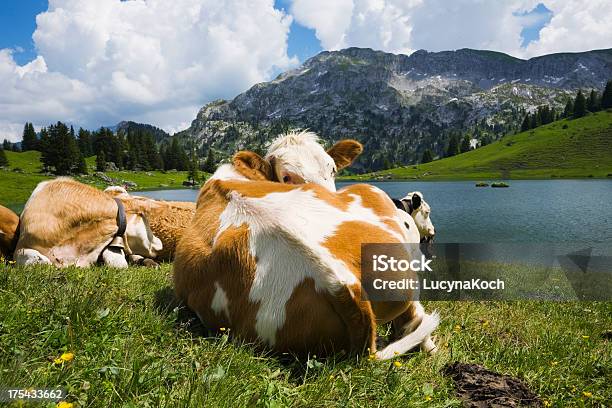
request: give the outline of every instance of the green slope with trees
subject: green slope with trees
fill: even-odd
[[[8,151],[3,151],[8,161],[8,166],[4,167],[0,163],[0,204],[16,211],[20,211],[34,188],[39,182],[54,178],[53,174],[42,172],[41,153],[37,151],[18,152]],[[104,174],[114,180],[135,185],[131,190],[142,190],[168,188],[183,188],[182,182],[188,179],[188,172],[171,170],[165,171],[157,170],[143,171],[119,170],[104,172]],[[109,183],[95,175],[96,156],[85,158],[88,174],[75,175],[74,177],[83,182],[101,188],[114,183]]]
[[[599,178],[612,177],[612,110],[608,109],[576,119],[563,119],[518,134],[506,136],[496,142],[462,154],[413,166],[406,166],[349,178],[358,180],[377,179],[422,179],[426,180],[481,179],[537,179],[560,178]]]

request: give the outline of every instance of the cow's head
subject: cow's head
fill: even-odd
[[[432,242],[435,235],[435,229],[431,220],[430,215],[431,209],[428,203],[424,201],[422,192],[410,192],[401,200],[404,204],[404,206],[411,215],[415,222],[419,232],[421,242]]]
[[[265,157],[271,166],[273,178],[283,183],[295,184],[314,183],[321,185],[332,191],[335,191],[335,176],[338,171],[350,165],[363,151],[363,146],[357,141],[348,139],[339,141],[326,152],[319,142],[317,135],[311,132],[293,132],[280,136],[271,144]]]
[[[126,214],[126,227],[125,238],[126,252],[129,254],[138,255],[149,258],[155,258],[157,254],[163,247],[161,240],[154,235],[150,227],[148,219],[148,214],[151,209],[152,201],[142,197],[133,196],[129,195],[126,190],[121,187],[111,186],[104,191],[112,197],[120,199],[124,206]]]

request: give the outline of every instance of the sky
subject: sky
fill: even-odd
[[[608,0],[453,0],[95,0],[3,0],[0,4],[0,139],[20,140],[24,122],[32,121],[37,129],[59,120],[92,129],[115,124],[122,120],[133,120],[158,126],[172,133],[186,128],[204,104],[219,98],[230,99],[257,83],[272,79],[281,72],[291,69],[323,50],[336,50],[352,46],[367,47],[388,52],[410,54],[419,49],[435,51],[469,48],[497,50],[523,59],[556,52],[573,52],[612,47],[612,2]]]

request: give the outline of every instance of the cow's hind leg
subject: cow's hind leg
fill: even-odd
[[[431,334],[439,324],[439,318],[438,313],[426,314],[419,302],[413,302],[408,310],[396,318],[393,322],[394,336],[395,340],[381,351],[377,353],[377,358],[382,359],[387,359],[392,358],[397,355],[403,354],[415,347],[420,345],[422,350],[432,354],[436,348],[435,344],[431,338]]]
[[[376,320],[369,301],[361,301],[360,288],[357,284],[351,287],[344,286],[334,294],[330,294],[328,298],[334,309],[344,322],[350,338],[351,349],[356,352],[361,353],[367,351],[373,354],[376,350]]]
[[[423,317],[427,315],[422,305],[417,301],[413,301],[408,309],[394,320],[393,320],[392,325],[394,337],[394,341],[411,333],[421,324]],[[429,334],[420,346],[421,350],[430,354],[436,353],[437,347]]]

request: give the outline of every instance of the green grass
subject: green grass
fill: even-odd
[[[53,178],[53,176],[43,174],[40,159],[40,153],[35,151],[21,152],[15,152],[5,151],[9,162],[8,169],[0,170],[0,204],[16,211],[20,211],[33,190],[39,182]],[[132,190],[170,189],[183,188],[182,183],[187,179],[187,171],[170,171],[166,172],[156,171],[147,172],[143,171],[118,171],[104,173],[116,180],[135,182],[138,186]],[[90,175],[76,177],[80,181],[101,188],[108,186],[100,179],[93,176],[95,172],[95,156],[86,159]]]
[[[185,318],[185,313],[172,302],[170,268],[165,264],[160,270],[139,268],[116,270],[98,267],[86,269],[37,267],[21,268],[4,265],[0,268],[0,384],[18,387],[62,387],[68,390],[68,400],[87,407],[242,406],[273,407],[419,406],[460,407],[449,379],[440,374],[443,365],[456,360],[481,364],[490,369],[524,379],[536,393],[554,406],[606,406],[612,399],[612,348],[601,332],[612,329],[612,302],[426,302],[426,310],[438,309],[444,319],[436,333],[440,351],[432,358],[418,352],[395,360],[402,363],[401,367],[357,357],[320,359],[314,357],[307,361],[276,357],[255,351],[252,346],[233,341],[225,334],[207,334]],[[65,352],[74,352],[74,361],[56,364],[53,360]],[[593,393],[587,398],[583,392]]]
[[[364,180],[375,178],[441,180],[541,179],[560,178],[599,178],[612,177],[612,111],[604,111],[574,120],[562,120],[519,134],[507,136],[496,142],[469,152],[429,163],[392,169],[350,178]]]

